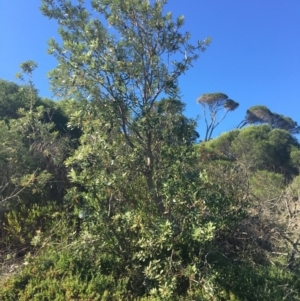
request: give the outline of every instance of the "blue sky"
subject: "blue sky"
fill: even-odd
[[[300,124],[300,0],[170,0],[165,10],[172,11],[174,16],[185,15],[185,30],[191,33],[193,42],[206,37],[212,37],[212,43],[194,66],[179,80],[184,102],[187,104],[186,115],[193,118],[200,114],[199,127],[200,134],[203,126],[200,106],[196,104],[196,100],[202,93],[222,92],[241,104],[235,112],[229,114],[225,122],[215,131],[215,136],[234,128],[243,118],[247,109],[254,105],[267,105],[271,111],[283,114],[292,118]],[[39,12],[40,0],[20,1],[0,1],[0,78],[12,81],[16,81],[14,76],[19,70],[20,63],[30,59],[36,61],[39,66],[35,73],[34,80],[41,96],[52,98],[47,79],[47,72],[56,67],[56,62],[54,58],[47,54],[47,39],[57,36],[57,28],[56,23],[46,18]]]

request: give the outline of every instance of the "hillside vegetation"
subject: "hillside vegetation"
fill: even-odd
[[[31,61],[21,64],[22,85],[0,79],[0,295],[3,301],[56,300],[218,300],[253,301],[300,300],[300,256],[299,252],[300,200],[300,145],[295,136],[300,131],[296,122],[261,105],[250,108],[239,128],[213,138],[213,131],[230,112],[238,108],[238,104],[223,93],[204,94],[197,99],[205,113],[206,133],[204,141],[199,141],[196,122],[184,115],[184,104],[181,100],[178,80],[211,42],[208,38],[195,45],[190,44],[188,33],[182,32],[184,19],[163,13],[165,1],[123,0],[92,0],[93,12],[85,8],[82,1],[76,4],[63,0],[43,0],[41,11],[46,17],[57,20],[62,41],[49,40],[49,52],[57,58],[58,66],[49,73],[51,86],[59,101],[40,98],[31,77],[38,64]]]

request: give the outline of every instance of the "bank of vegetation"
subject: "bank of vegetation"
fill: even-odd
[[[300,145],[295,135],[299,133],[299,126],[291,118],[272,112],[262,104],[249,108],[239,127],[214,138],[213,131],[231,111],[238,109],[238,103],[223,93],[203,94],[197,100],[205,113],[206,135],[199,139],[196,122],[184,116],[184,104],[181,100],[178,80],[208,46],[209,38],[194,45],[189,44],[189,34],[182,32],[183,18],[173,18],[171,13],[163,14],[165,1],[123,0],[92,0],[93,12],[86,9],[81,0],[77,5],[63,0],[43,0],[42,14],[58,21],[62,42],[49,41],[49,51],[58,59],[58,65],[49,75],[53,91],[62,100],[56,101],[40,98],[31,77],[37,64],[31,61],[21,64],[20,85],[0,79],[0,284],[1,300],[177,300],[273,300],[300,300],[300,256],[299,252],[300,200]]]

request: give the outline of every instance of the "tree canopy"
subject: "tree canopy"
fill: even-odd
[[[259,105],[251,107],[247,110],[245,119],[240,125],[241,128],[247,124],[261,124],[265,123],[269,124],[272,128],[277,128],[286,130],[293,134],[299,134],[300,132],[300,128],[297,123],[289,117],[287,117],[283,115],[272,112],[265,106]]]
[[[260,170],[266,170],[293,175],[297,175],[297,166],[292,164],[291,163],[291,153],[294,148],[299,148],[299,143],[289,132],[281,129],[273,129],[267,125],[261,125],[259,126],[250,126],[246,128],[225,133],[213,140],[206,143],[207,147],[215,152],[225,159],[241,162],[243,164],[253,171]]]
[[[210,93],[208,94],[204,94],[200,96],[197,100],[198,104],[202,105],[202,109],[205,121],[206,127],[206,131],[204,141],[207,141],[211,139],[213,132],[218,125],[224,120],[228,112],[234,111],[240,104],[231,99],[229,99],[227,95],[222,93]],[[218,121],[217,115],[221,110],[225,111],[222,117]],[[207,117],[207,108],[209,112],[209,117]]]

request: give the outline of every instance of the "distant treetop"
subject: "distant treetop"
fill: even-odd
[[[291,133],[292,134],[299,134],[300,132],[300,128],[296,121],[295,121],[289,117],[279,114],[270,111],[266,106],[261,105],[258,105],[251,107],[247,110],[246,115],[244,120],[240,123],[239,128],[241,128],[248,124],[261,124],[265,123],[270,125],[272,129],[273,128],[277,128],[285,130]]]
[[[218,92],[219,93],[211,93],[203,94],[197,99],[197,103],[202,106],[203,113],[206,125],[206,132],[205,136],[204,141],[210,140],[212,136],[214,130],[225,118],[228,112],[233,111],[240,105],[236,102],[228,97],[226,94]],[[217,115],[219,111],[223,110],[225,109],[223,116],[219,119],[217,119]],[[209,112],[209,119],[207,116],[207,108]]]

